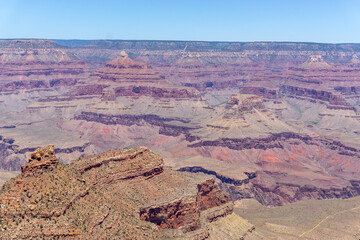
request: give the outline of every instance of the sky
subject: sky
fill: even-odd
[[[329,43],[360,43],[360,0],[220,0],[216,1],[208,0],[85,0],[0,0],[0,39],[15,38],[76,39],[112,39],[135,40],[182,40],[205,41],[237,41],[241,42],[258,41],[324,42]]]

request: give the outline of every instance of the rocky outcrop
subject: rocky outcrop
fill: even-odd
[[[200,94],[196,89],[183,87],[182,88],[171,86],[171,84],[166,81],[164,76],[162,76],[156,73],[149,64],[132,60],[125,52],[121,52],[120,57],[112,61],[106,63],[105,67],[102,68],[93,74],[99,83],[104,84],[104,83],[112,85],[112,89],[108,91],[114,91],[115,97],[120,96],[132,97],[149,96],[155,98],[174,98],[179,99],[196,98],[200,98]]]
[[[114,82],[124,84],[156,84],[165,85],[169,84],[165,81],[163,76],[161,76],[154,71],[149,64],[135,61],[128,57],[128,56],[123,50],[120,54],[120,57],[114,60],[107,62],[105,66],[93,74],[95,76],[99,78],[99,83],[110,82]]]
[[[243,79],[234,79],[234,80],[214,81],[209,81],[203,82],[197,83],[199,82],[187,83],[182,83],[183,86],[187,87],[191,87],[195,88],[200,91],[210,91],[216,89],[220,89],[218,90],[229,88],[235,88],[242,84],[242,83],[246,81]]]
[[[107,184],[113,181],[125,180],[135,178],[140,176],[147,177],[151,177],[158,174],[162,173],[164,169],[162,157],[158,155],[154,154],[146,148],[141,148],[137,149],[124,151],[113,151],[88,157],[79,158],[81,159],[77,162],[77,169],[82,175],[90,171],[95,172],[109,164],[116,164],[116,172],[110,176],[106,175],[98,176],[94,184]],[[115,163],[120,162],[117,164]]]
[[[353,108],[341,95],[337,95],[331,92],[320,90],[311,89],[300,87],[291,86],[287,85],[282,85],[281,88],[282,93],[290,97],[300,97],[323,101],[331,105],[340,106],[344,109],[354,110],[354,106]]]
[[[60,45],[55,42],[56,41],[51,40],[39,39],[23,39],[5,40],[1,39],[0,42],[0,46],[1,48],[20,49],[52,49],[54,48],[63,49],[68,47]]]
[[[337,86],[339,87],[334,87],[334,91],[335,89],[338,93],[339,92],[344,95],[355,95],[360,93],[360,87],[358,86]]]
[[[162,157],[145,148],[116,150],[81,158],[68,165],[64,165],[56,161],[53,144],[36,150],[32,155],[28,165],[24,167],[22,173],[4,185],[0,194],[0,202],[2,221],[0,221],[0,230],[5,239],[28,238],[37,238],[41,236],[47,238],[60,238],[75,237],[79,239],[85,239],[96,236],[114,236],[115,232],[119,232],[131,238],[144,239],[169,239],[160,230],[164,228],[173,228],[181,231],[171,233],[173,237],[185,236],[195,239],[199,236],[210,236],[200,216],[201,211],[206,211],[207,221],[216,221],[223,218],[232,213],[232,203],[229,197],[220,191],[213,179],[207,179],[196,184],[196,176],[188,176],[164,169]],[[152,229],[143,219],[159,225],[159,230]],[[163,202],[168,196],[177,196],[177,200]],[[149,206],[149,202],[154,202],[154,196],[156,201],[165,203]],[[139,208],[140,218],[133,214]],[[183,235],[190,231],[194,234]]]
[[[296,66],[290,67],[285,71],[281,74],[286,78],[287,83],[286,84],[304,87],[313,87],[320,90],[327,90],[330,86],[330,88],[338,86],[344,86],[356,83],[359,75],[360,71],[359,67],[355,65],[351,66],[344,64],[339,64],[339,59],[334,61],[333,64],[329,64],[323,59],[322,55],[309,55],[308,60],[303,63]],[[348,61],[347,59],[342,61]]]
[[[209,179],[197,186],[198,190],[197,195],[189,198],[179,199],[166,203],[144,207],[141,207],[139,211],[140,219],[154,223],[160,228],[168,228],[181,229],[186,232],[197,230],[201,227],[200,215],[200,211],[211,209],[212,211],[207,211],[207,217],[208,221],[215,221],[217,218],[225,216],[232,213],[233,208],[233,204],[230,200],[230,197],[219,189],[219,188],[215,183],[214,179]]]
[[[201,97],[199,92],[192,88],[183,88],[167,87],[159,88],[157,87],[136,85],[134,82],[134,86],[118,87],[116,87],[114,91],[116,96],[120,96],[137,97],[145,95],[146,96],[150,96],[154,98],[173,98],[177,99],[182,98],[186,99],[191,98],[196,98],[200,99],[200,97]]]
[[[4,138],[6,137],[0,135],[0,157],[2,160],[0,164],[1,168],[6,170],[13,171],[17,171],[21,169],[21,163],[24,163],[26,159],[21,160],[18,156],[14,158],[11,155],[16,151],[17,147],[19,147],[14,144],[14,139],[10,138]]]
[[[83,120],[88,121],[99,122],[108,125],[113,125],[117,124],[129,126],[136,125],[141,125],[146,122],[154,126],[160,127],[159,132],[161,134],[171,136],[179,136],[183,133],[188,141],[193,141],[198,138],[192,135],[188,132],[195,127],[189,127],[174,125],[166,122],[177,121],[187,123],[187,121],[182,119],[176,118],[163,118],[156,115],[126,115],[128,114],[120,115],[111,115],[101,114],[90,112],[83,112],[75,117],[76,120]]]
[[[236,150],[251,149],[261,149],[265,150],[269,148],[282,148],[281,142],[275,141],[275,139],[280,138],[286,138],[291,137],[289,138],[298,137],[303,138],[303,137],[296,134],[290,133],[281,133],[279,134],[274,134],[271,136],[267,138],[255,139],[251,138],[237,139],[222,139],[211,141],[203,140],[189,145],[190,147],[211,146],[221,146]]]
[[[74,90],[72,90],[69,94],[73,96],[77,96],[92,95],[101,95],[103,94],[103,90],[105,87],[105,85],[93,84],[91,85],[86,85],[76,86]]]
[[[278,183],[274,188],[270,189],[260,185],[261,184],[254,184],[253,193],[256,199],[262,204],[268,206],[280,206],[285,204],[292,203],[303,200],[317,199],[318,200],[325,199],[329,199],[340,198],[345,199],[353,197],[360,195],[360,188],[355,186],[350,186],[342,188],[330,188],[326,189],[308,185],[303,186],[292,184],[284,184]],[[291,189],[291,191],[288,190]]]
[[[210,171],[200,167],[186,167],[179,169],[179,171],[196,172],[200,172],[217,177],[221,181],[220,186],[221,190],[229,194],[232,201],[236,201],[242,199],[252,198],[255,199],[262,204],[266,206],[279,206],[304,200],[317,199],[319,200],[324,199],[329,199],[340,198],[345,199],[360,195],[360,188],[358,182],[354,181],[348,186],[341,188],[332,187],[328,188],[321,188],[310,185],[301,185],[281,183],[277,183],[270,187],[265,187],[266,184],[262,184],[257,177],[258,173],[257,172],[251,173],[247,173],[248,177],[242,181],[232,178],[224,176],[214,171]],[[266,173],[267,174],[272,175],[271,171]],[[259,174],[263,175],[264,173]]]
[[[359,153],[360,150],[352,147],[347,146],[337,141],[333,141],[323,138],[324,139],[318,138],[314,139],[308,135],[300,134],[289,132],[284,132],[280,133],[275,133],[266,138],[262,138],[254,139],[250,138],[236,139],[230,139],[226,138],[213,141],[199,141],[188,146],[190,147],[211,146],[221,146],[236,150],[251,149],[261,149],[265,150],[271,148],[283,148],[282,142],[291,139],[297,139],[309,145],[318,145],[320,144],[325,146],[329,149],[339,151],[339,154],[354,156],[360,157]]]
[[[67,79],[76,79],[85,77],[86,73],[90,68],[82,61],[71,59],[63,50],[55,49],[28,49],[24,50],[20,49],[9,49],[5,48],[0,50],[0,80],[13,81],[38,81],[40,80],[45,81]]]
[[[331,68],[331,66],[323,60],[322,56],[320,55],[311,55],[308,60],[304,63],[300,65],[299,64],[299,68]]]
[[[238,115],[243,115],[247,113],[251,113],[254,112],[254,109],[259,109],[257,110],[265,109],[265,106],[262,99],[260,97],[252,95],[242,94],[233,94],[229,99],[225,106],[226,112],[224,116],[225,119],[237,118],[241,116]]]
[[[15,81],[7,83],[1,83],[0,86],[0,92],[9,92],[19,90],[41,89],[65,86],[73,86],[77,83],[77,79],[57,79],[55,80],[49,80],[51,81],[45,80],[25,81]]]
[[[240,87],[239,92],[243,94],[251,94],[259,96],[266,99],[278,99],[281,97],[280,92],[278,89],[270,89],[262,87]]]
[[[31,154],[31,156],[27,165],[22,167],[21,170],[22,174],[26,175],[37,174],[42,173],[40,172],[51,170],[55,168],[58,162],[55,156],[55,154],[54,145],[48,145],[50,146],[40,148],[35,151]]]
[[[200,214],[198,204],[195,198],[189,199],[181,199],[173,201],[173,202],[156,205],[155,206],[143,207],[139,209],[140,219],[142,220],[151,222],[155,224],[160,228],[168,228],[181,229],[187,232],[196,230],[201,227],[200,218]]]
[[[223,193],[215,183],[215,179],[210,179],[198,185],[198,190],[199,206],[200,210],[205,210],[218,206],[222,205],[226,203],[230,202],[230,197],[226,194]]]
[[[33,152],[40,147],[29,147],[21,148],[13,138],[6,138],[0,135],[0,168],[10,171],[20,171],[23,165],[28,162],[29,156]],[[90,143],[86,143],[79,146],[74,146],[62,148],[55,148],[54,150],[56,154],[67,154],[71,155],[73,153],[78,153],[79,155],[83,155],[86,149],[92,145]],[[67,158],[63,156],[58,159],[61,162],[67,162],[72,159]]]

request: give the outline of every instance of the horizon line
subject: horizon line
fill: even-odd
[[[326,44],[333,45],[354,44],[360,44],[360,42],[343,42],[339,43],[323,42],[301,41],[285,41],[287,40],[281,41],[229,41],[223,40],[225,41],[215,40],[213,41],[209,40],[162,40],[156,39],[158,40],[140,39],[109,39],[103,38],[96,39],[91,39],[69,38],[63,38],[65,39],[59,38],[0,38],[0,40],[50,40],[54,41],[58,40],[67,41],[135,41],[152,42],[150,41],[157,42],[197,42],[218,43],[293,43],[314,44]]]

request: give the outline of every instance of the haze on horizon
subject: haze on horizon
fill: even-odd
[[[249,0],[239,1],[228,0],[224,1],[203,0],[193,1],[188,0],[180,1],[167,1],[163,0],[153,1],[140,0],[128,1],[106,0],[102,1],[88,0],[70,1],[12,0],[0,0],[0,39],[19,38],[73,39],[112,39],[135,40],[179,40],[202,41],[237,41],[241,42],[258,41],[324,42],[329,43],[360,43],[360,17],[358,13],[360,9],[360,1],[352,0],[345,1],[337,0],[321,0],[317,1],[305,0],[297,0],[291,1],[279,0],[269,1],[263,0],[253,1]]]

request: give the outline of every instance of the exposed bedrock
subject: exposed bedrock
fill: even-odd
[[[39,147],[23,148],[19,148],[14,139],[4,137],[0,135],[0,169],[11,171],[19,171],[21,168],[21,166],[27,163],[27,159],[31,152],[35,151]],[[55,148],[54,151],[59,154],[62,153],[70,156],[71,158],[71,153],[78,153],[82,156],[84,154],[86,149],[92,144],[87,143],[81,146],[77,146],[66,148]],[[69,160],[63,157],[59,160],[67,162]]]
[[[140,216],[140,219],[154,223],[160,228],[170,228],[181,229],[186,232],[196,230],[201,227],[200,215],[200,211],[210,210],[206,213],[208,222],[215,221],[217,218],[225,216],[232,213],[233,209],[233,205],[228,195],[220,190],[216,184],[214,179],[209,179],[202,183],[197,185],[198,192],[196,196],[178,199],[170,202],[166,202],[162,204],[154,205],[140,208],[139,212]],[[216,208],[220,206],[223,208]]]
[[[123,50],[120,54],[120,57],[106,63],[104,67],[100,69],[93,74],[98,80],[100,82],[114,82],[124,84],[131,84],[131,85],[135,83],[140,84],[151,84],[168,85],[168,82],[160,75],[153,70],[150,64],[136,61],[132,60]]]
[[[286,95],[293,96],[306,97],[318,100],[325,101],[332,105],[338,105],[350,107],[352,106],[340,95],[336,95],[333,93],[327,91],[311,89],[307,88],[292,86],[286,85],[282,85],[281,88],[282,93]]]
[[[253,94],[261,97],[267,99],[277,99],[281,98],[280,92],[279,89],[270,89],[262,87],[240,87],[239,92],[243,94]]]
[[[214,81],[208,81],[197,83],[182,83],[183,86],[187,87],[191,87],[195,88],[200,91],[204,91],[217,89],[236,88],[245,82],[245,80],[243,79],[236,79],[232,80]]]
[[[19,80],[7,83],[0,83],[0,92],[6,92],[18,90],[42,89],[47,88],[57,87],[64,86],[73,86],[77,83],[77,79],[67,78],[58,78],[60,79],[46,80],[39,80],[23,81]]]
[[[112,151],[87,157],[82,157],[77,164],[77,170],[82,174],[91,174],[105,168],[108,165],[116,165],[116,170],[111,174],[107,174],[106,171],[101,171],[104,173],[98,175],[96,179],[90,179],[89,181],[96,185],[104,185],[113,183],[117,181],[130,179],[141,176],[150,177],[162,173],[164,170],[163,158],[159,155],[153,153],[145,147],[126,151]]]
[[[236,150],[251,149],[261,149],[265,150],[271,148],[284,148],[280,141],[281,140],[292,139],[294,138],[302,140],[306,142],[311,141],[311,137],[289,132],[283,132],[285,133],[272,134],[268,137],[264,138],[253,138],[233,139],[225,138],[212,141],[210,140],[201,140],[195,143],[189,145],[189,147],[213,146],[221,146]]]
[[[358,86],[337,86],[339,87],[334,87],[334,91],[335,90],[341,93],[341,94],[348,95],[353,95],[360,94],[360,87]]]
[[[226,104],[225,107],[226,112],[224,116],[224,118],[231,119],[234,117],[238,117],[243,115],[247,113],[253,113],[255,108],[260,110],[265,109],[265,106],[263,101],[261,97],[249,95],[233,94],[229,99]],[[238,116],[233,116],[234,114]],[[234,111],[230,110],[235,110],[235,113]]]
[[[121,230],[125,235],[124,229],[136,236],[138,228],[154,232],[155,230],[142,220],[149,221],[159,226],[159,231],[164,228],[180,229],[177,233],[182,235],[190,232],[189,239],[197,239],[196,236],[209,236],[207,224],[229,215],[233,212],[233,204],[227,194],[222,192],[215,183],[214,178],[197,177],[164,169],[163,158],[144,147],[131,149],[114,150],[77,159],[71,164],[65,165],[57,161],[53,144],[36,150],[32,153],[27,165],[23,166],[22,173],[5,184],[0,195],[0,203],[2,211],[2,219],[0,226],[4,238],[8,239],[25,238],[36,238],[40,236],[52,238],[65,238],[74,236],[78,239],[88,239],[100,232],[111,230],[108,237]],[[149,206],[149,201],[163,203]],[[176,197],[178,199],[169,201],[168,196]],[[144,239],[148,239],[149,235],[145,235]],[[202,219],[199,213],[204,213]],[[39,224],[34,227],[34,221]],[[172,194],[175,190],[179,194]],[[150,239],[159,239],[157,236]],[[46,231],[42,230],[46,225]]]
[[[253,94],[262,97],[266,99],[279,99],[283,96],[289,97],[309,100],[313,102],[318,101],[327,104],[327,107],[331,109],[336,109],[355,110],[355,108],[341,95],[331,91],[309,88],[294,86],[286,85],[282,85],[277,89],[272,89],[261,87],[240,87],[240,93],[245,94]],[[333,89],[344,94],[357,94],[356,87],[336,87]]]
[[[170,124],[166,122],[175,121],[189,123],[185,120],[174,118],[165,118],[154,115],[131,115],[127,114],[121,115],[110,115],[91,112],[83,112],[73,118],[76,120],[83,120],[91,122],[97,122],[109,125],[116,125],[116,124],[129,126],[134,125],[142,125],[143,121],[155,126],[159,126],[160,128],[159,133],[164,135],[177,136],[184,134],[189,142],[198,141],[194,143],[190,143],[189,146],[195,148],[205,146],[220,146],[235,150],[250,149],[261,149],[265,150],[271,148],[283,148],[281,141],[284,141],[288,139],[298,139],[308,144],[319,144],[318,140],[323,143],[331,149],[337,149],[344,154],[350,154],[355,156],[358,150],[354,148],[345,146],[339,142],[322,139],[314,139],[310,136],[291,132],[273,133],[269,137],[261,138],[223,138],[215,140],[202,140],[197,136],[191,134],[191,130],[197,129],[193,127],[179,126]],[[261,107],[263,103],[259,103],[259,107]]]
[[[303,186],[290,184],[284,184],[278,183],[275,187],[271,189],[259,184],[253,184],[253,193],[255,198],[262,204],[268,206],[278,206],[286,204],[295,202],[300,200],[319,199],[317,200],[326,199],[340,198],[344,199],[360,195],[360,187],[352,185],[346,187],[340,188],[318,188],[314,186],[307,185]]]
[[[117,124],[129,126],[136,125],[142,125],[143,121],[155,126],[160,126],[159,133],[161,134],[171,136],[179,136],[184,133],[188,141],[193,141],[198,138],[191,135],[189,131],[194,128],[182,126],[178,126],[166,123],[170,121],[176,121],[186,123],[189,121],[183,119],[175,118],[166,118],[160,117],[156,115],[130,115],[126,114],[122,115],[111,115],[101,114],[90,112],[83,112],[75,117],[74,120],[83,120],[91,122],[97,122],[102,123],[108,125],[115,125]]]
[[[192,88],[164,88],[145,86],[137,86],[135,83],[134,86],[130,86],[118,87],[115,90],[115,95],[118,96],[123,96],[138,97],[143,95],[150,96],[156,98],[186,98],[184,99],[191,98],[200,98],[200,93],[194,89]]]
[[[35,49],[5,48],[1,48],[0,53],[0,70],[1,68],[0,79],[9,80],[32,80],[37,79],[42,80],[63,77],[77,77],[81,76],[84,77],[84,73],[88,71],[90,67],[78,59],[71,59],[63,49]]]
[[[251,149],[262,149],[264,150],[272,148],[284,148],[282,141],[285,141],[289,139],[296,139],[300,140],[305,143],[311,145],[318,145],[320,144],[332,150],[335,150],[339,152],[339,154],[360,157],[360,150],[353,147],[347,146],[338,141],[329,140],[324,138],[314,138],[307,135],[290,132],[284,132],[280,133],[272,133],[269,137],[263,138],[253,138],[233,139],[225,138],[212,141],[205,140],[201,140],[195,143],[189,145],[189,147],[214,146],[221,146],[236,150]]]
[[[161,204],[154,206],[140,208],[139,212],[141,220],[149,221],[159,226],[159,228],[172,228],[177,229],[182,228],[185,232],[197,230],[201,227],[200,220],[200,216],[199,207],[196,199],[189,198],[191,199],[182,199],[176,200],[172,202]]]
[[[219,188],[230,195],[232,201],[249,198],[253,198],[262,204],[268,206],[279,206],[302,200],[317,199],[327,199],[340,198],[344,199],[360,195],[360,188],[359,181],[350,181],[349,186],[338,188],[334,187],[324,188],[308,185],[301,185],[281,183],[277,183],[270,187],[266,187],[267,184],[263,183],[257,179],[258,172],[246,173],[248,177],[247,179],[239,180],[224,176],[214,171],[208,170],[197,166],[192,167],[185,167],[178,170],[182,171],[198,173],[199,172],[214,176],[220,180]]]
[[[21,167],[21,171],[23,175],[36,174],[45,170],[51,170],[56,167],[56,165],[58,162],[55,156],[55,154],[54,145],[48,145],[50,146],[43,147],[38,149],[32,153],[27,165]]]

